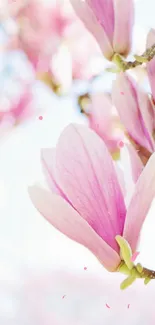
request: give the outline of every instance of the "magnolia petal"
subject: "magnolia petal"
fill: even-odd
[[[123,237],[127,240],[131,247],[133,254],[136,250],[136,247],[139,237],[141,229],[146,217],[149,210],[152,202],[155,196],[155,152],[150,158],[148,162],[140,176],[136,185],[134,194],[132,198],[128,209],[124,227]]]
[[[138,90],[137,88],[137,92],[138,106],[139,104],[142,120],[141,118],[141,123],[143,123],[143,130],[146,138],[148,142],[147,149],[151,151],[149,152],[154,152],[155,148],[155,144],[153,136],[154,126],[154,121],[155,115],[153,106],[150,99],[149,98],[147,93],[143,91],[139,88]]]
[[[104,56],[108,59],[112,59],[113,54],[114,54],[112,46],[104,29],[97,20],[97,19],[95,16],[95,15],[89,5],[85,1],[81,0],[70,0],[71,3],[76,13],[82,21],[86,27],[96,39],[100,47],[103,52]]]
[[[94,93],[96,94],[92,94],[91,99],[90,109],[89,120],[89,125],[104,141],[106,145],[111,152],[115,152],[118,148],[118,143],[121,138],[120,134],[116,135],[114,132],[114,126],[116,118],[117,117],[113,115],[113,108],[111,99],[109,95],[105,93]]]
[[[154,58],[148,63],[147,64],[147,70],[150,84],[153,98],[155,101],[155,58]],[[147,39],[147,46],[145,47],[150,48],[154,43],[155,45],[155,29],[151,29],[148,34]]]
[[[128,143],[127,142],[121,150],[121,155],[119,164],[123,171],[124,180],[126,188],[126,192],[124,192],[125,201],[126,207],[128,207],[135,189],[135,184],[137,181],[144,167],[136,151],[136,149],[130,144]]]
[[[131,261],[134,262],[135,262],[135,261],[137,257],[140,253],[141,252],[135,252],[132,256]],[[136,267],[140,274],[141,272],[142,274],[143,269],[142,265],[139,263],[136,265]]]
[[[123,230],[126,211],[122,193],[118,181],[112,159],[104,143],[98,135],[90,129],[81,125],[74,125],[70,124],[63,132],[58,142],[56,156],[56,166],[61,183],[63,191],[69,199],[73,206],[80,214],[92,227],[110,246],[118,251],[118,247],[115,240],[115,236],[122,233]]]
[[[56,170],[55,167],[55,157],[56,149],[54,148],[46,148],[41,150],[41,160],[44,173],[48,184],[50,189],[53,191],[51,192],[58,194],[68,201],[67,197],[66,196],[63,192],[57,180]]]
[[[139,144],[144,147],[146,147],[149,151],[150,149],[150,145],[148,142],[145,132],[144,125],[140,110],[138,101],[136,85],[133,79],[129,78],[126,73],[120,73],[117,77],[113,84],[113,88],[112,93],[113,104],[115,105],[121,120],[123,124],[127,130],[132,139],[133,139]],[[147,107],[144,108],[147,109]]]
[[[116,270],[120,262],[120,258],[118,254],[100,238],[84,219],[63,199],[56,195],[53,195],[49,192],[43,189],[36,186],[33,186],[28,189],[30,197],[33,203],[36,208],[54,227],[67,236],[71,239],[79,243],[87,248],[97,257],[107,270],[112,271]]]
[[[132,35],[134,20],[134,5],[133,0],[113,0],[114,8],[114,18],[115,24],[113,42],[113,47],[115,52],[121,54],[127,55],[129,52],[131,47]]]
[[[118,180],[119,183],[124,197],[125,197],[127,193],[125,179],[124,180],[124,175],[123,171],[119,165],[117,164],[115,164],[115,168]]]
[[[89,119],[90,124],[89,124],[91,128],[95,130],[95,132],[101,136],[101,137],[105,136],[105,134],[109,129],[110,125],[111,127],[112,111],[112,103],[111,99],[109,95],[104,93],[94,93],[96,94],[92,94],[91,98],[90,111],[90,121]]]
[[[127,143],[126,145],[128,152],[130,160],[131,166],[131,170],[132,174],[133,182],[136,183],[144,167],[142,162],[138,155],[138,154],[135,149],[132,145]]]
[[[102,1],[98,0],[86,0],[87,3],[92,10],[98,22],[103,28],[111,43],[113,43],[114,24],[114,15],[113,0],[106,0]]]

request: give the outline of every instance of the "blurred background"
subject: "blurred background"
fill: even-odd
[[[27,188],[36,182],[43,185],[44,179],[40,162],[40,148],[55,146],[58,138],[64,127],[71,122],[87,124],[87,118],[80,112],[79,97],[89,91],[110,91],[112,81],[115,76],[104,69],[110,65],[103,58],[95,41],[75,15],[67,0],[62,1],[0,0],[0,177],[0,325],[111,325],[115,324],[150,325],[155,323],[155,312],[153,302],[155,298],[155,286],[153,282],[146,286],[138,282],[124,292],[120,292],[119,285],[124,277],[107,273],[93,255],[84,248],[70,240],[50,226],[34,208],[27,193]],[[147,32],[151,27],[155,27],[154,14],[154,0],[136,0],[135,4],[136,8],[136,23],[134,33],[133,52],[138,54],[145,50],[145,43]],[[154,231],[155,227],[155,206],[154,203],[144,225],[139,248],[140,254],[137,259],[147,267],[155,268],[155,257],[154,253],[155,241]],[[143,86],[148,87],[145,78],[142,78]]]

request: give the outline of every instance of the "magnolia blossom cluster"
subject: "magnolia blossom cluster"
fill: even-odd
[[[123,71],[127,68],[135,65],[131,62],[127,63],[123,62],[123,57],[126,58],[130,54],[132,43],[132,36],[134,20],[134,5],[133,1],[123,0],[116,1],[112,0],[100,1],[53,0],[47,4],[40,0],[10,1],[5,0],[0,8],[2,24],[11,20],[14,22],[14,28],[7,29],[8,40],[3,48],[3,52],[5,51],[13,53],[15,50],[22,51],[26,56],[34,72],[34,84],[38,79],[50,87],[51,90],[58,94],[62,94],[70,91],[73,80],[78,79],[89,80],[104,71],[105,67],[105,59],[117,65],[118,71],[123,70],[122,78],[126,79],[127,88],[135,87],[134,101],[137,102],[137,92],[141,93],[143,91],[137,86],[132,85],[136,83]],[[137,150],[141,149],[140,156],[145,164],[153,149],[153,138],[148,141],[149,133],[152,132],[154,127],[149,120],[147,126],[141,121],[144,125],[141,129],[150,128],[149,131],[143,130],[140,135],[134,133],[138,131],[129,130],[124,120],[126,115],[125,109],[122,109],[122,103],[129,105],[126,92],[124,94],[122,80],[120,85],[120,74],[116,79],[116,83],[113,87],[109,102],[107,104],[107,94],[88,94],[89,100],[89,108],[88,119],[90,126],[102,137],[112,154],[117,156],[119,152],[118,142],[127,138],[131,137]],[[14,101],[6,109],[1,104],[0,113],[0,120],[2,126],[2,119],[15,121],[15,125],[22,121],[21,116],[29,117],[29,110],[27,104],[20,105],[16,111],[16,105]],[[154,103],[154,59],[150,60],[153,55],[153,47],[146,55],[139,58],[140,62],[136,61],[135,66],[148,60],[150,61],[146,64],[151,87],[152,95],[145,99],[145,105],[150,105],[148,120]],[[148,36],[146,47],[148,51],[154,44],[155,32],[151,30]],[[134,117],[142,110],[139,98],[139,102],[135,107],[136,111]],[[146,139],[137,143],[137,138],[142,137],[142,132]],[[30,118],[36,110],[31,109]],[[124,133],[124,125],[126,129],[128,134]],[[32,85],[32,79],[29,83],[31,89]],[[24,101],[21,99],[17,99],[17,102]],[[105,105],[109,109],[102,109]],[[131,128],[128,118],[126,119]],[[19,96],[23,97],[23,92]],[[142,99],[142,94],[138,94]],[[19,116],[15,113],[19,111]],[[27,92],[27,86],[24,91]]]
[[[11,43],[11,46],[22,49],[26,54],[29,60],[33,66],[38,77],[42,78],[49,77],[55,86],[68,87],[72,79],[77,78],[89,78],[95,73],[97,73],[93,67],[93,57],[101,55],[98,45],[90,34],[75,14],[71,6],[68,1],[58,0],[52,0],[50,4],[46,4],[42,1],[34,0],[31,1],[27,0],[25,5],[17,11],[14,18],[18,27],[18,31]]]
[[[53,91],[57,94],[63,94],[69,91],[72,85],[73,80],[78,79],[88,80],[93,76],[98,74],[103,68],[100,62],[104,60],[99,46],[94,38],[85,27],[77,16],[68,0],[53,0],[48,3],[37,0],[26,0],[24,1],[4,1],[0,8],[2,25],[5,30],[7,36],[7,40],[2,48],[2,53],[9,53],[12,55],[16,52],[23,53],[27,59],[27,69],[31,69],[34,75],[33,80],[28,80],[30,90],[38,80],[44,83]],[[24,93],[19,93],[20,98],[10,103],[9,109],[0,104],[0,121],[2,126],[4,120],[9,120],[8,125],[13,119],[12,126],[24,121],[19,116],[32,117],[37,108],[31,110],[31,114],[25,99],[27,92],[27,85]],[[31,101],[33,101],[33,97],[31,94]]]
[[[29,188],[29,193],[33,203],[38,210],[53,226],[73,240],[88,248],[108,271],[125,273],[127,277],[121,284],[122,290],[130,285],[138,278],[144,279],[145,284],[155,277],[155,272],[133,262],[136,252],[141,230],[155,195],[155,141],[154,137],[155,121],[154,103],[155,45],[155,33],[152,29],[148,34],[146,50],[141,56],[136,55],[134,61],[128,61],[127,57],[130,53],[134,20],[134,0],[71,0],[74,9],[86,27],[96,39],[106,59],[116,64],[116,75],[111,88],[111,94],[99,93],[86,94],[82,99],[87,99],[87,111],[84,103],[81,108],[89,120],[89,127],[75,124],[69,125],[62,133],[55,148],[43,149],[41,155],[43,169],[50,191],[45,190],[37,186]],[[128,151],[130,158],[132,179],[134,190],[129,203],[126,196],[130,189],[126,186],[124,191],[124,180],[117,165],[119,157],[117,153],[123,145]],[[148,78],[152,93],[148,94],[136,81],[130,74],[130,70],[138,66],[145,64]]]

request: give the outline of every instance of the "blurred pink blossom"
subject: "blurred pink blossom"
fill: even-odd
[[[114,153],[115,152],[119,151],[119,145],[120,141],[124,142],[124,133],[120,122],[119,117],[115,108],[112,104],[111,98],[109,94],[101,93],[91,94],[91,103],[89,107],[89,125],[104,141],[110,152]]]
[[[12,99],[10,99],[10,100],[6,98],[4,102],[1,103],[0,116],[0,133],[2,136],[9,131],[15,126],[24,122],[32,118],[36,113],[36,107],[34,106],[32,93],[31,86],[26,86],[25,89]]]
[[[19,33],[13,42],[12,46],[23,49],[27,55],[30,61],[34,67],[36,71],[44,70],[48,69],[51,56],[57,49],[57,47],[63,36],[65,31],[66,26],[71,22],[69,17],[65,17],[65,16],[60,6],[53,4],[50,6],[45,5],[34,0],[27,3],[18,13],[15,17],[19,27]]]
[[[104,70],[103,62],[103,58],[101,63],[102,54],[97,43],[81,22],[76,16],[72,8],[69,3],[59,1],[53,2],[49,5],[33,0],[22,8],[15,17],[18,27],[18,33],[11,40],[7,48],[18,48],[24,51],[35,70],[37,77],[49,85],[59,86],[66,91],[71,85],[73,79],[88,79],[92,76]],[[45,77],[44,73],[48,73]]]
[[[74,23],[67,28],[66,33],[66,43],[67,43],[71,58],[72,66],[72,75],[73,79],[88,79],[94,75],[95,75],[104,70],[105,64],[103,61],[101,51],[97,43],[93,38],[92,36],[83,25],[79,19],[75,16],[74,17]]]

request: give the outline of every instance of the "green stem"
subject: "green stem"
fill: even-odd
[[[135,60],[133,61],[125,61],[119,54],[115,53],[112,60],[117,66],[119,69],[119,71],[125,71],[134,68],[150,61],[154,58],[155,54],[155,44],[153,44],[150,48],[146,50],[143,54],[139,56],[137,55],[133,56],[135,57]]]
[[[119,272],[124,274],[128,276],[121,284],[121,289],[123,290],[130,286],[135,280],[139,278],[144,279],[144,283],[145,285],[149,283],[152,279],[155,279],[155,271],[142,267],[142,265],[138,263],[137,265],[136,265],[131,269],[128,268],[124,261],[123,260],[117,270]]]

